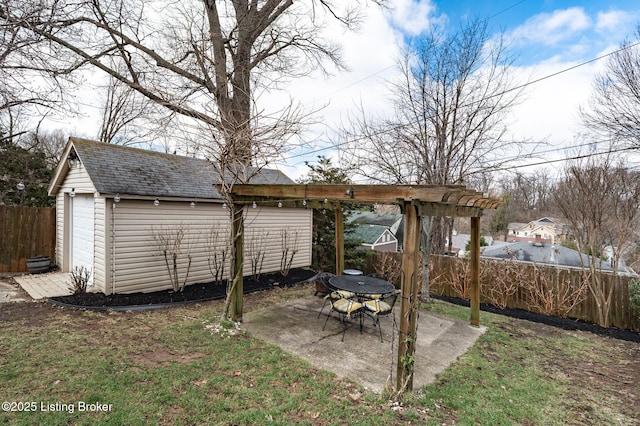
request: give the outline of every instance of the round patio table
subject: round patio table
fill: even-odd
[[[344,290],[349,291],[357,295],[372,294],[386,294],[394,291],[395,287],[391,282],[378,278],[366,276],[358,276],[342,275],[330,278],[329,283],[332,288],[339,290]]]

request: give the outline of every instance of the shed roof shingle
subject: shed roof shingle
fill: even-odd
[[[88,173],[98,192],[106,194],[121,194],[162,197],[178,197],[208,199],[221,199],[221,195],[213,185],[221,183],[220,175],[208,160],[175,155],[76,138],[70,138],[70,143]],[[292,180],[278,170],[268,169],[260,169],[249,167],[244,174],[251,177],[249,184],[293,184]]]

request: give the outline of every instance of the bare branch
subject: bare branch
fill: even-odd
[[[590,130],[607,139],[624,142],[636,146],[640,146],[640,25],[636,32],[636,42],[625,41],[619,50],[610,57],[605,71],[597,76],[593,84],[593,93],[588,106],[580,108],[580,114],[583,124]]]

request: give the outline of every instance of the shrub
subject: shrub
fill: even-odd
[[[73,294],[82,294],[86,293],[87,287],[92,273],[91,268],[86,268],[83,266],[76,266],[73,271],[71,271],[72,282],[69,287],[72,290]]]

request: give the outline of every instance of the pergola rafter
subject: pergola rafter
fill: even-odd
[[[471,217],[470,284],[471,314],[470,323],[479,327],[480,290],[479,285],[480,218],[484,209],[496,209],[501,201],[460,185],[390,185],[304,184],[284,185],[277,184],[257,185],[235,184],[228,193],[232,201],[234,249],[234,258],[231,274],[233,278],[232,308],[231,315],[234,320],[242,320],[243,206],[258,203],[265,205],[330,209],[335,211],[336,221],[336,274],[342,273],[344,266],[343,206],[350,204],[395,204],[400,206],[405,217],[403,254],[402,258],[400,324],[397,365],[396,391],[412,390],[413,385],[413,364],[417,326],[417,310],[420,285],[417,280],[419,269],[420,236],[423,216]]]

